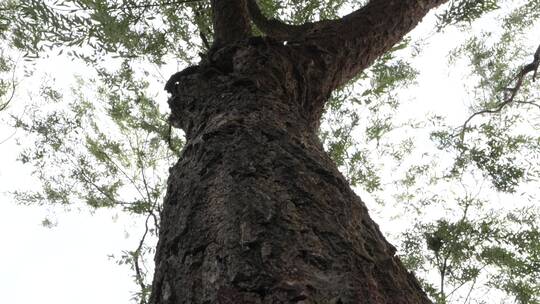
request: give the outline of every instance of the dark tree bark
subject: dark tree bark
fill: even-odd
[[[167,86],[174,96],[169,100],[172,123],[186,132],[187,142],[179,161],[171,170],[162,217],[151,303],[406,303],[430,303],[416,280],[403,266],[396,255],[394,247],[387,242],[371,219],[363,202],[356,196],[323,149],[317,137],[319,123],[325,102],[330,93],[369,65],[413,28],[429,10],[445,0],[372,0],[367,6],[339,20],[303,25],[301,34],[288,36],[255,11],[251,1],[249,10],[255,22],[274,38],[249,38],[246,29],[247,3],[242,0],[215,1],[223,6],[213,18],[219,41],[200,65],[175,75]],[[232,7],[241,8],[237,18],[220,17],[229,15]],[[289,26],[292,34],[296,33],[294,27]]]

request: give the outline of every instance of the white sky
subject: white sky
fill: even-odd
[[[132,273],[126,266],[119,266],[107,257],[111,254],[120,254],[122,250],[134,249],[138,241],[137,236],[127,237],[125,231],[133,232],[135,226],[143,223],[123,216],[113,221],[114,214],[107,210],[101,210],[92,215],[85,211],[48,210],[44,207],[16,206],[6,193],[23,185],[30,186],[32,180],[29,169],[16,162],[18,148],[12,139],[0,145],[0,216],[0,291],[2,303],[17,304],[38,303],[42,304],[129,303],[133,292],[138,290],[131,277]],[[406,115],[413,114],[419,109],[428,107],[447,114],[455,113],[454,119],[463,119],[463,110],[467,101],[462,93],[463,89],[462,79],[449,80],[452,70],[447,66],[446,55],[448,50],[457,44],[458,33],[436,36],[422,55],[422,70],[418,80],[419,86],[408,94],[416,99],[415,104]],[[82,68],[68,61],[55,63],[50,69],[60,83],[70,81],[73,72]],[[41,220],[51,215],[59,222],[56,227],[49,229],[41,226]],[[8,137],[12,130],[3,126],[0,130],[0,141]],[[20,101],[15,100],[11,111],[20,114]],[[18,90],[22,93],[30,83],[26,80]],[[427,26],[415,30],[426,33]],[[20,95],[24,102],[25,97]]]
[[[99,210],[92,215],[87,209],[66,211],[58,207],[21,206],[14,203],[7,192],[19,189],[32,189],[36,182],[31,176],[31,168],[16,161],[20,149],[15,140],[19,133],[0,145],[0,294],[2,294],[2,303],[18,304],[39,303],[45,304],[92,303],[129,303],[133,292],[137,291],[137,286],[132,282],[132,273],[127,266],[119,266],[108,256],[112,254],[119,256],[122,250],[133,250],[137,247],[139,234],[143,223],[122,214],[116,214],[110,210]],[[56,82],[68,89],[75,73],[83,74],[86,67],[74,64],[67,57],[43,61],[36,69],[37,73],[41,71],[54,75]],[[31,78],[24,79],[17,90],[18,94],[9,111],[0,114],[0,121],[6,118],[8,112],[17,115],[21,115],[25,104],[30,100],[31,91],[37,88],[31,85],[43,77],[42,73]],[[0,129],[0,142],[11,136],[14,130],[3,125]],[[46,229],[41,223],[47,217],[58,223],[56,227]],[[128,230],[133,236],[127,235]]]
[[[130,291],[135,290],[127,268],[116,265],[107,256],[112,253],[118,254],[121,249],[134,248],[134,241],[125,238],[121,224],[113,223],[110,214],[100,212],[91,217],[87,213],[71,212],[67,214],[57,213],[59,223],[58,227],[50,229],[42,227],[40,223],[45,214],[40,208],[15,206],[4,200],[0,206],[2,217],[0,224],[2,250],[0,250],[0,288],[3,303],[17,304],[40,303],[128,303],[131,296]]]

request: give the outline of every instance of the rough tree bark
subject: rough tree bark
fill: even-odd
[[[395,254],[395,249],[383,237],[360,198],[356,196],[323,149],[317,137],[319,123],[328,94],[368,66],[412,29],[428,11],[446,0],[373,0],[359,10],[338,20],[314,23],[296,27],[265,19],[252,0],[213,0],[216,42],[201,64],[176,74],[166,86],[170,92],[171,122],[185,131],[187,142],[178,163],[171,169],[162,217],[151,303],[426,303],[430,302],[415,279],[403,266]],[[250,17],[269,37],[250,37]]]

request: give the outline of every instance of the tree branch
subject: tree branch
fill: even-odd
[[[269,36],[286,43],[288,49],[296,53],[304,64],[298,67],[302,72],[302,81],[316,92],[310,92],[310,97],[305,98],[304,110],[311,121],[319,121],[327,98],[333,90],[343,85],[356,76],[364,69],[368,67],[378,58],[389,50],[420,22],[423,17],[433,8],[449,0],[370,0],[368,4],[350,14],[335,20],[325,20],[299,25],[290,25],[275,19],[269,19],[262,13],[255,0],[236,0],[244,1],[253,23]]]
[[[247,9],[246,0],[212,0],[211,3],[213,16],[214,38],[213,48],[215,48],[230,43],[242,40],[248,38],[251,34],[251,29]]]
[[[376,59],[389,50],[417,25],[430,10],[449,0],[371,0],[368,4],[356,11],[337,20],[319,22],[312,25],[309,33],[303,35],[298,40],[314,45],[324,54],[327,74],[331,81],[330,89],[334,89],[346,83],[363,70],[371,65]],[[292,45],[297,39],[293,39]]]
[[[513,87],[509,87],[504,90],[503,95],[503,101],[498,104],[496,108],[490,109],[484,109],[474,113],[463,123],[459,136],[460,143],[463,144],[465,135],[468,125],[472,119],[479,115],[488,114],[500,113],[504,107],[514,102],[514,100],[522,85],[525,77],[529,73],[533,72],[533,81],[537,80],[536,79],[537,71],[539,67],[540,63],[540,45],[539,45],[533,57],[533,61],[527,65],[523,66],[516,76],[511,81],[516,83]],[[539,105],[531,102],[516,101],[516,103],[529,104],[535,106],[540,107]]]
[[[148,223],[151,216],[152,215],[148,214],[145,221],[145,229],[143,234],[135,251],[130,252],[132,256],[133,261],[133,265],[135,272],[135,279],[136,283],[138,283],[141,290],[141,295],[140,299],[139,304],[146,304],[147,300],[145,294],[145,290],[148,288],[144,280],[144,276],[143,272],[139,263],[139,259],[144,262],[144,258],[142,254],[142,251],[149,229]]]

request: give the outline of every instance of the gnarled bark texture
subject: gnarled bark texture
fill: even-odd
[[[382,16],[387,13],[382,4],[398,10],[386,23],[394,32],[387,32],[381,23],[370,29],[370,20],[359,21],[351,14],[337,27],[322,27],[300,41],[285,44],[280,40],[269,38],[253,38],[222,42],[199,67],[177,74],[168,86],[174,96],[169,100],[171,110],[171,121],[186,132],[187,142],[179,161],[171,170],[162,217],[151,303],[370,303],[407,304],[430,303],[413,276],[409,274],[395,255],[395,249],[383,237],[360,198],[356,196],[323,149],[317,137],[318,126],[325,102],[331,91],[369,64],[410,30],[430,8],[445,1],[391,1],[375,0],[363,10],[370,16]],[[347,38],[356,22],[365,25],[363,36],[357,39]],[[341,30],[345,36],[336,36],[333,32]]]

